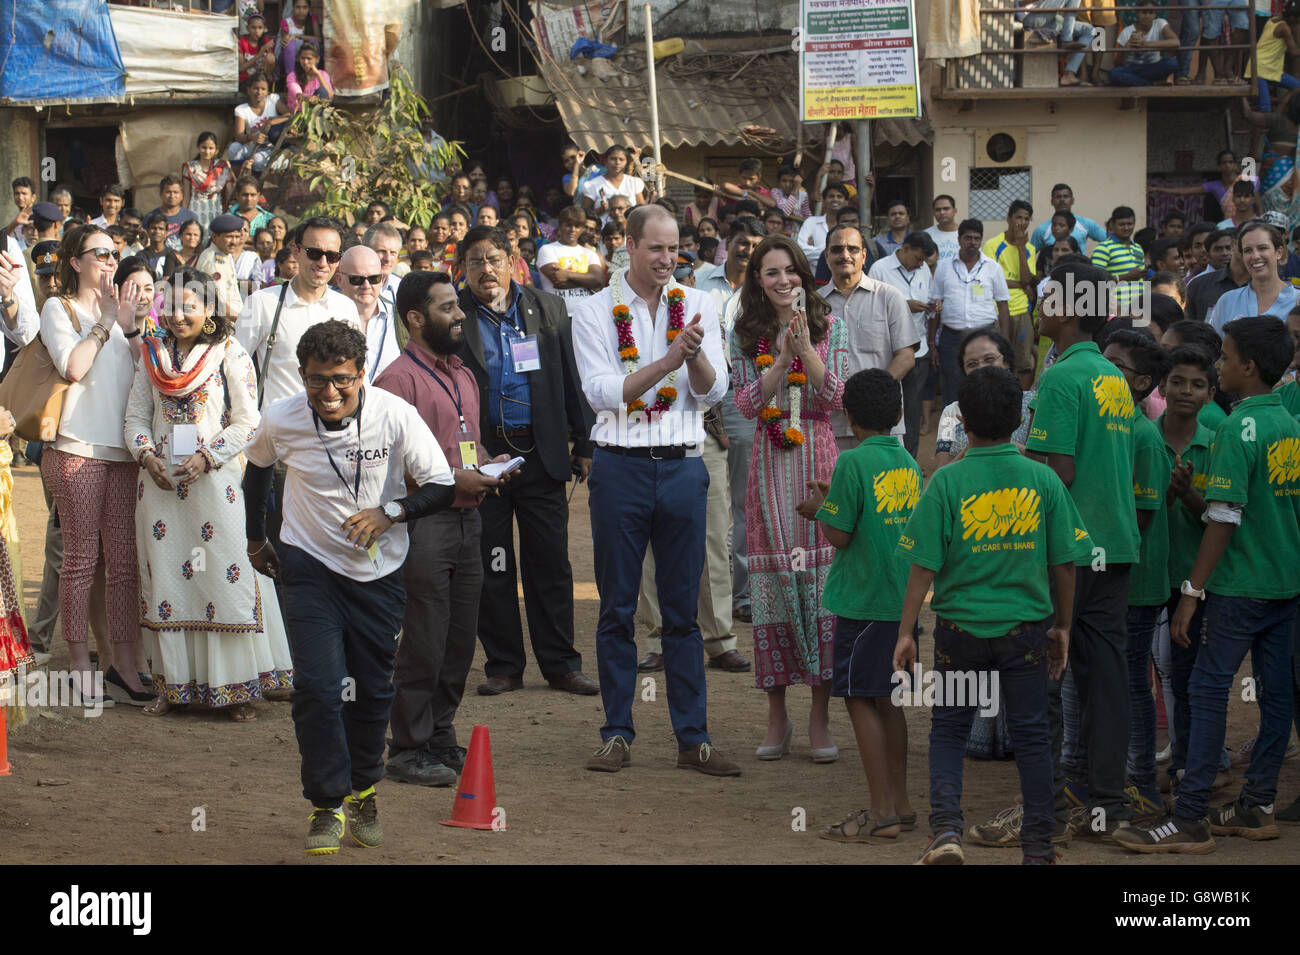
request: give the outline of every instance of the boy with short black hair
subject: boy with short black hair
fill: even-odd
[[[845,382],[843,402],[850,429],[860,444],[839,456],[830,484],[814,481],[812,503],[827,539],[836,549],[823,596],[823,607],[837,615],[832,695],[844,698],[870,789],[871,809],[858,809],[821,833],[823,838],[841,842],[863,842],[872,837],[892,839],[916,826],[906,789],[907,726],[902,710],[892,702],[894,668],[892,662],[909,565],[897,552],[897,543],[918,499],[923,481],[919,466],[891,433],[903,415],[899,383],[881,368],[856,372]]]
[[[1052,288],[1044,297],[1039,332],[1053,340],[1060,357],[1040,376],[1026,452],[1046,462],[1064,482],[1090,533],[1093,547],[1077,559],[1070,665],[1082,714],[1082,730],[1068,794],[1069,801],[1079,810],[1092,806],[1093,833],[1105,836],[1130,815],[1123,792],[1130,723],[1126,618],[1131,565],[1138,560],[1140,542],[1133,493],[1135,406],[1126,380],[1101,354],[1093,338],[1107,322],[1110,275],[1085,261],[1065,261],[1051,271]],[[972,827],[970,839],[983,845],[1016,845],[1015,817],[1000,817],[988,825]],[[1055,785],[1058,841],[1067,842],[1071,835],[1064,759],[1057,759]],[[1053,683],[1049,711],[1055,755],[1065,740],[1060,688]]]
[[[725,195],[734,198],[753,200],[764,207],[775,207],[777,203],[772,197],[769,189],[764,186],[761,179],[762,169],[762,159],[750,157],[742,160],[739,165],[737,183],[724,182],[722,190]]]
[[[1059,680],[1066,663],[1075,590],[1074,562],[1088,559],[1092,544],[1079,513],[1058,476],[1048,467],[1021,454],[1009,437],[1020,424],[1022,393],[1016,378],[1006,369],[985,366],[962,379],[957,398],[970,444],[962,458],[937,471],[919,500],[897,548],[912,563],[892,666],[908,672],[918,653],[913,632],[926,594],[933,586],[935,685],[968,689],[967,699],[944,699],[934,706],[930,739],[930,823],[933,836],[919,860],[923,864],[960,864],[962,860],[962,763],[976,709],[968,691],[986,673],[997,672],[993,702],[1006,708],[1023,798],[1023,825],[1018,834],[1025,864],[1053,864],[1053,761],[1048,716],[1050,682]]]
[[[116,184],[107,184],[101,190],[98,196],[101,208],[101,214],[91,220],[90,224],[107,228],[118,224],[119,217],[124,204],[122,188]]]
[[[1181,598],[1179,584],[1190,574],[1203,534],[1204,495],[1214,431],[1199,421],[1203,407],[1212,402],[1217,382],[1213,357],[1199,345],[1181,344],[1168,352],[1167,371],[1160,385],[1167,409],[1155,422],[1163,441],[1170,468],[1168,493],[1169,557],[1169,593],[1165,606],[1171,620]],[[1170,640],[1171,682],[1174,705],[1171,730],[1172,754],[1168,768],[1169,790],[1176,794],[1185,767],[1190,719],[1188,685],[1203,633],[1204,607],[1199,605],[1189,625],[1190,639],[1186,647]]]
[[[1215,850],[1214,835],[1239,835],[1255,841],[1279,837],[1273,811],[1279,772],[1290,733],[1293,708],[1291,656],[1300,580],[1295,570],[1300,564],[1300,425],[1283,407],[1273,389],[1293,357],[1293,342],[1283,322],[1268,315],[1241,318],[1226,324],[1219,370],[1222,386],[1242,397],[1214,435],[1206,493],[1206,529],[1171,625],[1171,639],[1182,646],[1190,642],[1189,627],[1200,600],[1205,600],[1207,638],[1200,650],[1188,689],[1193,703],[1185,773],[1172,814],[1150,828],[1132,828],[1115,834],[1123,848],[1138,852],[1204,854]],[[1249,650],[1259,686],[1260,727],[1240,798],[1221,807],[1210,809],[1209,798],[1224,741],[1228,700],[1236,674]]]
[[[1165,497],[1171,478],[1171,465],[1159,428],[1141,412],[1134,417],[1134,461],[1133,490],[1141,539],[1139,560],[1131,566],[1127,614],[1129,691],[1133,714],[1129,740],[1129,784],[1125,790],[1135,816],[1141,820],[1153,820],[1163,812],[1156,765],[1156,712],[1149,679],[1152,642],[1158,618],[1169,597],[1169,520]],[[1123,373],[1135,404],[1140,405],[1164,378],[1167,355],[1148,331],[1134,329],[1114,332],[1106,341],[1103,356]]]

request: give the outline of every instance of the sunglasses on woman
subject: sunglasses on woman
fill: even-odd
[[[85,255],[92,255],[98,262],[105,263],[116,260],[120,257],[116,249],[102,247],[91,248],[85,250],[80,254]]]
[[[309,259],[314,262],[320,261],[323,256],[329,264],[336,264],[342,259],[342,253],[338,251],[328,251],[312,247],[304,247],[303,251]]]

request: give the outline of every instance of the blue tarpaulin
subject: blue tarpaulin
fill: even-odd
[[[0,0],[0,98],[16,102],[64,102],[97,101],[120,97],[124,94],[125,70],[110,19],[107,0]]]

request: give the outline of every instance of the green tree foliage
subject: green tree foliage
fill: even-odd
[[[398,66],[391,73],[389,93],[377,108],[354,111],[323,99],[308,98],[286,132],[289,186],[295,179],[306,192],[295,203],[288,194],[279,198],[286,208],[301,207],[301,216],[329,215],[351,224],[357,211],[373,200],[383,201],[400,221],[427,226],[448,193],[448,166],[458,167],[466,155],[458,143],[445,141],[435,134],[432,148],[424,135],[423,124],[429,115],[428,105],[414,88],[406,71]],[[269,168],[282,168],[274,159]]]

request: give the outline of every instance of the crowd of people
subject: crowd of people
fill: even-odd
[[[1300,314],[1293,220],[1254,192],[1230,153],[1220,156],[1223,221],[1191,223],[1174,214],[1141,231],[1133,208],[1116,206],[1101,223],[1077,213],[1069,184],[1052,187],[1050,216],[1017,199],[996,236],[937,194],[923,230],[905,200],[876,203],[889,225],[873,236],[850,185],[852,152],[828,155],[805,189],[799,165],[784,160],[771,187],[758,158],[741,162],[735,182],[702,182],[684,210],[640,177],[639,149],[563,150],[564,175],[539,203],[532,190],[471,161],[449,173],[447,202],[430,223],[401,223],[381,200],[358,210],[354,226],[315,216],[293,224],[263,207],[256,173],[281,107],[264,73],[251,72],[234,144],[201,134],[195,159],[159,183],[159,207],[143,215],[109,185],[92,220],[59,188],[39,202],[32,179],[18,179],[0,267],[1,328],[13,354],[40,347],[68,386],[54,432],[15,445],[40,468],[49,508],[41,604],[24,625],[14,533],[0,538],[0,672],[47,662],[60,615],[73,689],[87,702],[135,705],[154,718],[201,705],[252,722],[261,701],[290,700],[311,814],[307,852],[335,853],[347,827],[360,845],[381,844],[375,783],[452,786],[465,764],[454,721],[481,642],[486,697],[522,689],[527,662],[518,587],[535,664],[553,689],[602,697],[606,718],[588,770],[615,773],[630,766],[638,673],[664,671],[679,768],[737,777],[743,766],[714,745],[707,726],[706,668],[752,674],[769,713],[754,757],[780,761],[795,750],[795,703],[807,686],[807,755],[818,764],[838,760],[829,700],[845,698],[870,801],[821,833],[838,842],[896,839],[918,825],[907,774],[907,722],[893,698],[900,670],[914,675],[923,602],[935,611],[933,670],[942,676],[997,672],[999,707],[979,715],[974,700],[940,695],[933,708],[926,864],[961,862],[964,843],[1021,847],[1026,863],[1050,863],[1071,838],[1099,838],[1134,851],[1211,852],[1215,835],[1275,838],[1277,821],[1300,821],[1300,801],[1274,813],[1278,773],[1290,737],[1300,556]],[[599,610],[596,682],[575,647],[568,483],[587,481]],[[1211,808],[1211,792],[1226,775],[1225,720],[1232,679],[1251,649],[1261,714],[1241,796]],[[967,830],[960,807],[964,755],[1016,759],[1024,801]],[[1169,747],[1157,754],[1156,700],[1169,712]],[[928,476],[916,461],[928,433],[937,452]],[[741,648],[734,622],[753,624],[753,646]]]

